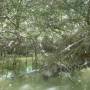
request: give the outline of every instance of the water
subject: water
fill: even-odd
[[[90,69],[86,69],[88,70],[83,70],[79,73],[75,73],[74,76],[73,74],[71,79],[67,77],[66,78],[64,77],[60,78],[62,77],[52,78],[48,79],[50,80],[43,80],[41,76],[37,74],[35,75],[34,76],[34,77],[29,76],[25,77],[21,78],[23,77],[15,78],[16,79],[12,79],[9,77],[13,75],[11,73],[10,71],[7,75],[7,79],[5,75],[2,75],[0,78],[0,90],[90,90]]]

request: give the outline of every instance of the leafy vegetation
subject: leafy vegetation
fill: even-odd
[[[32,64],[32,68],[35,69],[41,69],[41,71],[47,67],[46,71],[44,73],[48,71],[52,73],[50,73],[51,75],[49,76],[53,76],[54,74],[58,74],[62,71],[66,72],[67,70],[71,71],[80,70],[84,68],[90,67],[90,38],[90,30],[89,32],[90,26],[90,0],[1,0],[0,3],[0,54],[0,65],[1,71],[3,67],[5,69],[19,72],[20,67],[21,69],[26,67]],[[62,70],[66,67],[68,69]],[[57,65],[57,67],[55,66],[53,65]],[[54,73],[54,69],[56,70]],[[24,57],[25,59],[22,58]]]

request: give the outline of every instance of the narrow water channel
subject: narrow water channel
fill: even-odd
[[[86,69],[88,70],[82,70],[80,74],[77,74],[73,75],[73,77],[71,79],[67,77],[62,76],[64,77],[60,78],[62,77],[52,78],[51,78],[48,80],[43,80],[38,74],[31,77],[32,76],[28,76],[11,79],[10,77],[11,73],[9,72],[7,76],[7,79],[5,75],[1,76],[0,77],[0,90],[90,90],[90,69]]]

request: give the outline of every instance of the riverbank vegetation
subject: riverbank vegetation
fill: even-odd
[[[36,76],[39,74],[44,78],[42,79],[47,80],[51,78],[59,78],[57,77],[63,78],[62,76],[68,77],[71,81],[72,83],[73,74],[74,76],[77,72],[80,73],[81,71],[89,69],[90,65],[90,13],[90,0],[0,0],[0,70],[1,76],[11,79],[25,77],[30,76]]]

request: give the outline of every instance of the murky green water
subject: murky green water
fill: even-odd
[[[40,76],[36,75],[36,76],[34,75],[33,77],[27,76],[26,76],[22,78],[12,79],[7,79],[9,78],[5,79],[4,77],[2,78],[0,78],[0,90],[90,90],[90,69],[86,69],[88,70],[84,70],[79,74],[77,73],[72,76],[72,79],[68,78],[69,77],[65,77],[59,78],[61,77],[53,78],[49,78],[51,79],[44,81],[46,80],[43,80]]]

